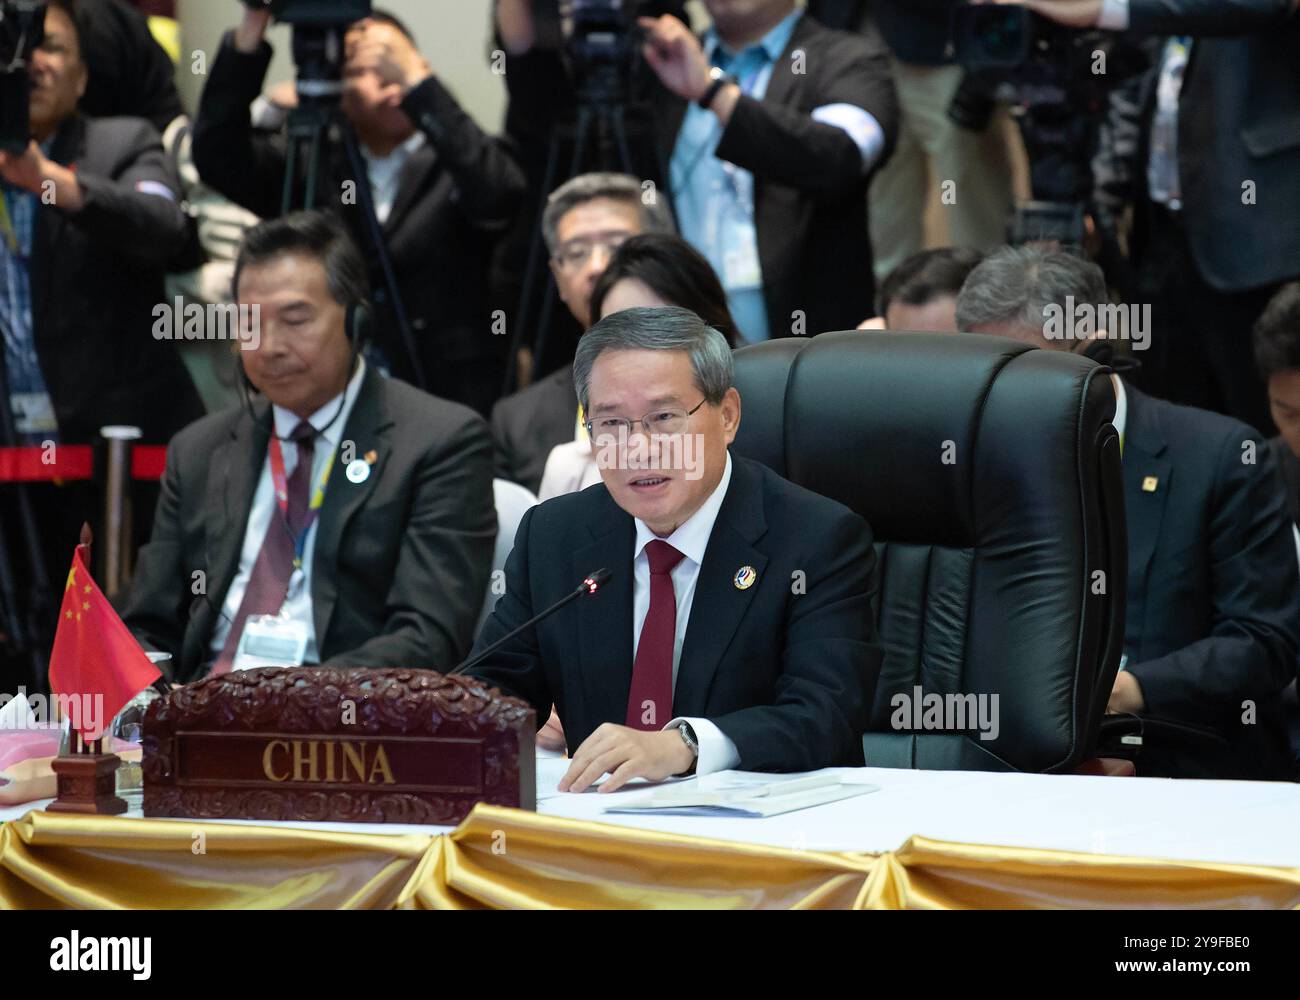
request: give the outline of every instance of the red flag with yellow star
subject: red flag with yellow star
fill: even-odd
[[[75,699],[84,707],[85,699],[102,697],[102,706],[70,713],[74,727],[87,739],[99,739],[115,715],[134,697],[162,676],[91,578],[86,562],[88,546],[83,544],[76,547],[65,587],[58,625],[49,666],[50,685],[55,694]]]

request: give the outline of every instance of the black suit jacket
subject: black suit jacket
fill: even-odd
[[[35,347],[64,441],[98,441],[100,427],[109,424],[139,425],[146,441],[161,443],[204,411],[175,345],[154,339],[154,306],[164,302],[164,271],[169,260],[187,244],[187,221],[178,201],[138,190],[137,185],[160,185],[175,193],[179,188],[156,132],[143,118],[88,119],[75,114],[58,129],[51,147],[51,158],[64,166],[75,166],[86,205],[76,214],[40,204],[37,210],[30,271]]]
[[[1296,526],[1300,528],[1300,460],[1280,436],[1270,440],[1269,445],[1278,471],[1288,515]]]
[[[497,476],[520,484],[537,494],[551,450],[557,445],[574,440],[578,402],[573,383],[572,365],[566,365],[527,388],[502,399],[495,404],[491,418]]]
[[[513,308],[514,303],[490,303],[487,282],[494,243],[516,209],[523,190],[523,175],[502,146],[482,132],[435,76],[410,91],[402,108],[429,141],[406,162],[392,211],[381,228],[430,392],[471,406],[486,416],[501,390],[507,341],[502,323],[494,322],[493,310]],[[273,52],[266,42],[253,54],[240,53],[227,36],[213,64],[192,131],[194,161],[205,183],[262,217],[279,216],[286,164],[284,139],[252,130],[248,106],[259,93]],[[338,209],[371,263],[371,285],[376,307],[376,341],[400,378],[412,379],[391,303],[387,302],[382,270],[371,246],[359,199],[343,200],[344,183],[355,175],[339,145],[332,143],[324,174],[318,182],[318,206]],[[299,173],[295,204],[301,204],[305,191],[305,174]]]
[[[862,519],[839,504],[791,484],[757,463],[733,457],[732,478],[709,541],[693,601],[674,693],[673,714],[709,718],[737,746],[742,769],[795,771],[862,762],[861,740],[880,667],[871,609],[876,579],[870,529]],[[603,484],[552,500],[531,509],[521,523],[506,571],[506,590],[479,637],[480,648],[492,643],[571,590],[591,569],[610,568],[612,580],[594,596],[579,599],[524,633],[471,672],[532,704],[541,725],[555,703],[572,753],[601,723],[624,723],[633,667],[633,518],[617,506]],[[757,570],[758,582],[744,591],[733,585],[734,574],[745,565]]]
[[[490,439],[484,421],[466,408],[434,397],[368,369],[340,440],[353,443],[357,458],[375,452],[371,475],[357,485],[337,467],[331,475],[316,529],[311,585],[315,633],[321,661],[340,666],[397,666],[448,669],[464,657],[485,597],[495,538]],[[204,418],[178,434],[170,446],[151,541],[141,551],[122,617],[141,641],[173,654],[174,680],[197,680],[209,658],[213,627],[238,568],[253,496],[265,460],[271,416],[268,403],[260,397],[250,409],[235,407]],[[205,582],[206,594],[193,594],[196,579]]]
[[[1271,285],[1300,275],[1300,227],[1282,222],[1300,217],[1300,15],[1290,12],[1290,0],[1130,0],[1130,28],[1135,32],[1158,35],[1197,35],[1180,96],[1178,152],[1186,228],[1197,264],[1207,283],[1222,291],[1239,291]],[[1139,151],[1138,176],[1145,185],[1146,140]],[[1149,87],[1147,120],[1154,107],[1154,85]],[[1253,198],[1244,202],[1243,183],[1253,184]]]
[[[170,57],[151,32],[145,15],[126,0],[95,0],[78,5],[85,31],[80,40],[83,57],[89,72],[87,87],[78,105],[82,112],[93,117],[129,115],[147,118],[161,134],[175,118],[185,113],[175,82],[176,68]]]
[[[1129,668],[1142,687],[1148,714],[1208,726],[1222,733],[1232,746],[1232,758],[1208,762],[1190,758],[1167,762],[1173,776],[1291,778],[1293,769],[1281,714],[1281,691],[1294,678],[1300,641],[1300,579],[1294,542],[1270,450],[1251,427],[1207,411],[1172,404],[1143,394],[1125,382],[1128,406],[1122,451],[1129,559],[1125,648]],[[1243,724],[1244,702],[1254,702],[1256,722]]]
[[[830,30],[808,16],[800,18],[784,53],[776,63],[762,101],[741,95],[718,145],[715,155],[753,173],[757,240],[771,336],[778,337],[852,328],[874,309],[874,283],[867,220],[868,175],[863,174],[860,150],[844,130],[812,120],[811,112],[821,106],[843,102],[864,109],[878,121],[886,136],[886,147],[872,170],[883,164],[892,151],[899,127],[899,114],[888,51],[876,33],[854,34]],[[670,157],[686,111],[686,102],[664,90],[655,105],[661,149]],[[796,73],[795,51],[805,53]],[[796,314],[804,318],[802,327],[796,326]]]

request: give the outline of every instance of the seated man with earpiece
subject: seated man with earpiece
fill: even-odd
[[[367,269],[359,251],[338,220],[323,212],[302,212],[260,224],[247,232],[236,265],[233,288],[241,320],[239,351],[246,382],[245,402],[185,427],[171,442],[151,539],[141,550],[122,616],[142,644],[171,653],[171,681],[189,682],[213,673],[264,665],[405,666],[448,670],[467,654],[488,581],[496,527],[492,483],[492,444],[486,423],[469,408],[434,397],[368,368],[360,353],[368,330]]]

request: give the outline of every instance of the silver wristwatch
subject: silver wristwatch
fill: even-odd
[[[697,758],[699,754],[699,744],[695,732],[688,722],[681,722],[678,726],[678,731],[684,741]]]

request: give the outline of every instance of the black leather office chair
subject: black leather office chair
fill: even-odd
[[[1126,552],[1119,442],[1111,422],[1115,400],[1104,368],[1087,359],[986,336],[850,331],[767,342],[735,352],[742,416],[734,452],[763,462],[794,482],[837,500],[866,517],[875,534],[879,573],[877,620],[884,660],[864,749],[868,766],[1071,772],[1095,755],[1097,732],[1120,660],[1124,627]],[[997,736],[983,739],[972,719],[961,733],[892,722],[920,687],[922,695],[997,695]]]

